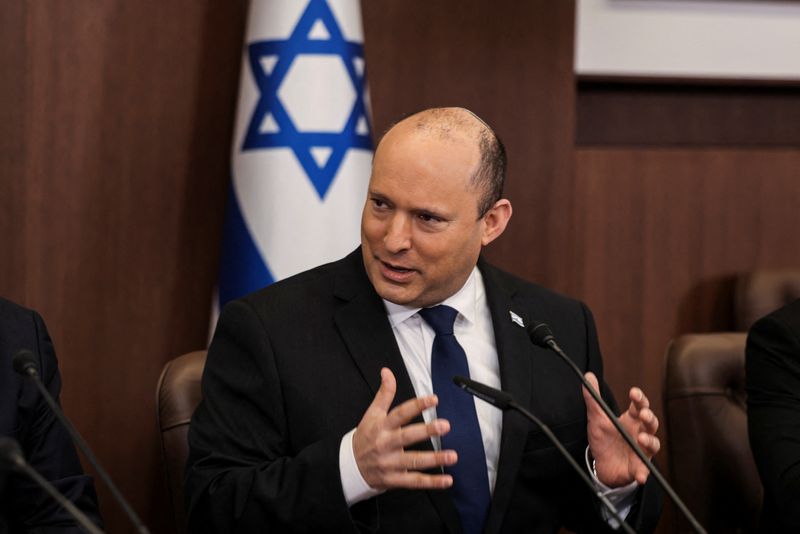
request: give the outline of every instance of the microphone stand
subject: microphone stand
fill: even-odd
[[[636,534],[634,530],[625,522],[614,505],[608,499],[596,486],[585,471],[579,465],[546,424],[522,406],[517,403],[510,394],[461,376],[457,376],[452,379],[455,384],[467,392],[490,403],[502,411],[510,409],[517,411],[540,428],[583,481],[611,514],[625,532],[629,534]]]
[[[573,371],[580,379],[583,385],[598,404],[620,434],[637,456],[647,467],[658,482],[698,534],[706,534],[706,531],[689,510],[674,490],[655,466],[646,456],[639,446],[622,426],[617,417],[606,403],[585,377],[582,370],[565,354],[556,341],[548,325],[532,320],[528,328],[531,339],[537,346],[548,348],[557,354]]]
[[[11,438],[3,437],[0,440],[0,450],[3,456],[0,462],[4,463],[11,469],[24,473],[32,479],[42,488],[61,506],[74,518],[85,531],[91,534],[104,534],[104,532],[99,528],[79,509],[70,501],[63,496],[49,481],[42,476],[31,466],[26,461],[22,454],[19,444]]]
[[[33,381],[41,395],[57,418],[66,429],[76,444],[95,468],[97,473],[108,487],[116,501],[120,504],[124,511],[140,534],[150,534],[147,528],[124,497],[109,475],[102,466],[88,445],[64,414],[42,382],[39,373],[35,357],[29,350],[22,349],[14,357],[14,370]]]

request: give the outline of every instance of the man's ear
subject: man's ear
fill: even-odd
[[[486,246],[502,234],[505,229],[512,214],[512,207],[510,201],[506,199],[500,199],[494,204],[484,216],[484,227],[482,239],[482,245]]]

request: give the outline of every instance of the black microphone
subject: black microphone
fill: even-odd
[[[529,411],[514,401],[510,394],[462,376],[454,376],[453,382],[467,392],[493,405],[503,411],[510,409],[517,411],[539,427],[593,493],[603,504],[624,531],[630,534],[635,534],[634,530],[623,520],[616,508],[596,486],[586,473],[578,464],[553,433],[549,427]]]
[[[30,350],[22,349],[13,356],[13,367],[16,372],[27,378],[31,379],[52,411],[68,432],[76,444],[84,454],[96,471],[99,476],[105,483],[115,498],[140,534],[149,534],[148,530],[102,466],[88,445],[64,414],[42,382],[40,377],[37,357]]]
[[[103,534],[102,530],[93,523],[87,516],[62,494],[46,479],[27,463],[24,457],[20,446],[16,440],[8,437],[0,437],[0,467],[24,473],[43,489],[62,507],[73,517],[84,530],[92,534]]]
[[[512,407],[513,399],[510,394],[481,383],[459,375],[453,378],[453,382],[462,389],[475,396],[493,405],[499,409],[504,411]]]
[[[651,461],[646,456],[639,446],[622,426],[616,415],[584,376],[584,372],[568,357],[558,344],[551,329],[547,324],[533,320],[531,320],[526,328],[530,338],[535,345],[555,352],[573,371],[579,378],[583,385],[598,404],[633,451],[648,468],[659,484],[669,496],[697,533],[706,534],[705,530]]]
[[[27,377],[31,377],[38,376],[38,363],[34,354],[29,350],[24,349],[17,352],[13,358],[12,362],[13,368],[17,373]]]

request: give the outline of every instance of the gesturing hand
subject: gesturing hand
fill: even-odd
[[[585,388],[582,389],[587,411],[587,430],[590,449],[595,461],[597,478],[609,487],[618,487],[626,485],[635,480],[640,484],[645,484],[650,471],[618,433],[611,422]],[[649,401],[641,389],[634,387],[629,392],[630,404],[628,408],[619,418],[620,423],[636,441],[649,459],[660,450],[660,441],[655,435],[659,424],[658,419],[649,407]],[[585,377],[595,389],[599,390],[598,381],[593,373],[586,373]]]
[[[457,462],[457,454],[454,450],[434,451],[405,451],[404,447],[428,439],[432,436],[441,436],[450,431],[449,421],[438,419],[428,423],[406,424],[427,409],[437,405],[436,395],[411,399],[388,411],[396,393],[396,380],[389,368],[382,368],[381,373],[381,385],[373,401],[365,413],[354,434],[353,449],[356,462],[363,478],[374,489],[406,488],[417,489],[443,489],[452,486],[452,476],[445,474],[432,475],[419,472],[433,467],[451,465]]]

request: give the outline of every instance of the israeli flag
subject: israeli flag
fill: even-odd
[[[246,293],[315,266],[344,256],[359,244],[359,225],[371,167],[372,147],[359,0],[252,0],[249,14],[232,153],[232,180],[227,204],[217,302],[219,306]]]

